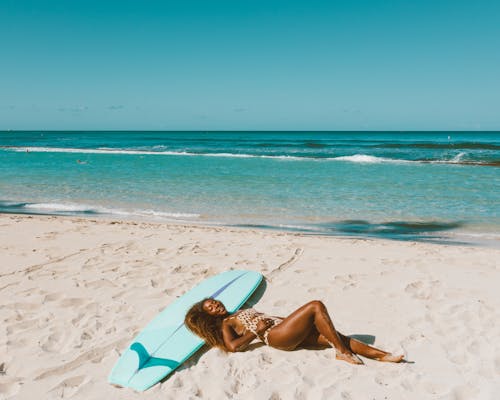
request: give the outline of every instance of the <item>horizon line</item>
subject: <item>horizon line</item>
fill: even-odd
[[[207,130],[203,129],[168,129],[166,130],[160,129],[94,129],[90,130],[70,129],[5,129],[0,131],[0,133],[33,132],[66,132],[70,133],[93,132],[106,132],[113,133],[126,132],[130,133],[141,132],[189,132],[222,133],[236,133],[240,132],[259,133],[273,132],[280,133],[311,133],[315,132],[322,133],[345,133],[343,132],[354,133],[372,132],[381,133],[435,133],[439,132],[448,133],[471,133],[475,132],[490,133],[500,133],[500,129],[496,130],[418,130],[383,130],[379,129],[373,130],[286,130],[282,129],[276,130],[242,130],[238,129],[234,130],[228,129],[217,130],[211,129]]]

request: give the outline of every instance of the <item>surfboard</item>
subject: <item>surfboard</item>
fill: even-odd
[[[190,332],[184,324],[184,318],[186,313],[193,304],[205,298],[209,297],[222,301],[229,313],[234,312],[240,308],[260,284],[262,276],[259,272],[240,270],[232,270],[208,278],[180,297],[167,307],[144,328],[133,340],[129,347],[123,352],[110,373],[108,381],[119,386],[132,388],[138,391],[144,391],[167,376],[197,351],[204,344],[203,340]]]

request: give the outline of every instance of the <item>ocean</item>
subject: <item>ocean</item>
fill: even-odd
[[[100,216],[276,229],[323,235],[356,236],[452,243],[500,244],[500,132],[146,132],[81,132],[17,131],[0,133],[0,213],[13,213]]]

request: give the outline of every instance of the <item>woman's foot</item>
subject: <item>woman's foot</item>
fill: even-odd
[[[340,353],[338,350],[336,354],[336,359],[348,362],[349,363],[358,365],[362,365],[364,364],[362,360],[356,355],[352,353]]]
[[[382,357],[376,359],[379,361],[386,362],[400,363],[399,362],[403,361],[404,357],[404,355],[394,355],[390,353]]]

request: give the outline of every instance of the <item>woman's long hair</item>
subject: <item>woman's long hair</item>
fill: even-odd
[[[215,316],[208,314],[203,308],[203,303],[210,298],[205,298],[191,307],[187,313],[184,321],[189,330],[206,341],[205,342],[212,347],[217,347],[224,351],[228,351],[224,343],[222,332],[222,322],[228,315],[218,316],[220,315]]]

